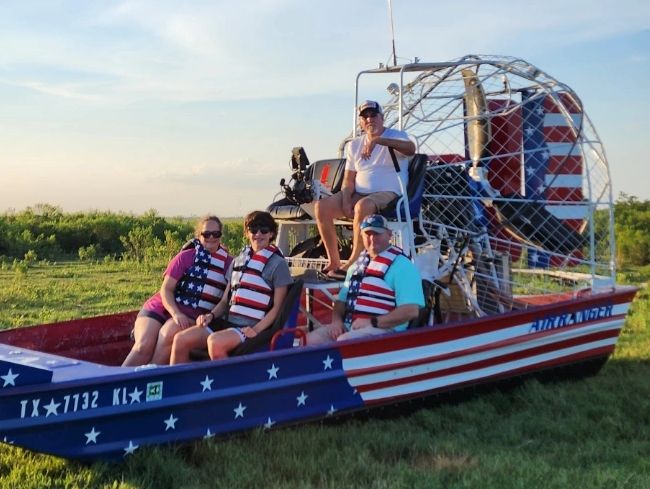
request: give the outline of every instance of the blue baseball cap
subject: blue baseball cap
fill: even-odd
[[[382,233],[389,230],[388,223],[386,219],[382,216],[378,214],[373,214],[364,218],[360,226],[360,231],[365,232],[372,231],[378,233]]]

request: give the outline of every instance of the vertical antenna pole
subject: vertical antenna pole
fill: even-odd
[[[392,6],[392,0],[388,0],[388,4],[390,20],[391,34],[392,47],[393,65],[396,66],[397,64],[396,58],[395,37],[393,17]]]

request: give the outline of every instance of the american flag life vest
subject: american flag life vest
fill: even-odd
[[[252,248],[247,245],[235,259],[231,279],[231,293],[229,313],[259,320],[273,307],[273,289],[262,277],[263,270],[271,257],[275,254],[283,257],[282,252],[273,244],[253,254]]]
[[[194,244],[195,255],[193,264],[178,282],[174,292],[176,302],[192,308],[208,311],[212,310],[222,297],[228,283],[226,276],[226,266],[229,256],[226,250],[220,246],[214,253],[210,252],[196,239]]]
[[[354,285],[355,278],[353,273],[348,293],[356,294],[352,301],[346,301],[346,307],[352,307],[352,321],[358,318],[365,318],[384,315],[396,308],[395,292],[385,280],[385,275],[398,256],[403,255],[403,251],[399,247],[391,246],[370,261],[360,281],[358,289]],[[364,251],[359,262],[368,251]]]

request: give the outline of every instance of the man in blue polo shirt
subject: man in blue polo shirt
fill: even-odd
[[[409,320],[417,318],[420,308],[424,306],[424,297],[419,273],[413,263],[405,256],[400,248],[390,244],[392,234],[384,217],[375,214],[365,217],[360,226],[364,250],[354,264],[349,269],[333,310],[331,323],[315,330],[307,336],[307,345],[326,343],[335,339],[342,340],[358,338],[406,330]]]

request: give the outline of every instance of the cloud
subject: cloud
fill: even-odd
[[[196,164],[185,167],[175,166],[152,172],[147,178],[155,182],[165,181],[191,185],[214,185],[217,181],[221,184],[227,182],[228,186],[234,185],[246,187],[257,187],[261,188],[268,187],[269,179],[278,177],[280,172],[277,165],[264,164],[252,159],[242,159],[240,160],[225,161],[206,164]],[[141,176],[141,171],[136,174]]]
[[[133,0],[119,2],[82,3],[61,1],[54,4],[30,2],[4,14],[4,20],[0,20],[0,44],[12,47],[0,53],[0,69],[4,70],[3,82],[58,96],[94,102],[127,103],[137,100],[214,101],[330,93],[348,89],[348,74],[379,61],[387,61],[390,53],[389,23],[385,5],[371,0],[360,1],[302,2],[290,0],[250,0],[243,2],[198,0],[181,4],[170,0]],[[471,52],[519,51],[588,40],[649,27],[650,9],[646,1],[624,0],[619,2],[593,1],[564,2],[553,0],[525,7],[513,0],[495,2],[471,1],[436,4],[425,1],[393,2],[398,56],[447,59]],[[69,71],[71,77],[66,81],[48,75],[55,67]],[[97,79],[79,78],[75,74],[93,74]]]

